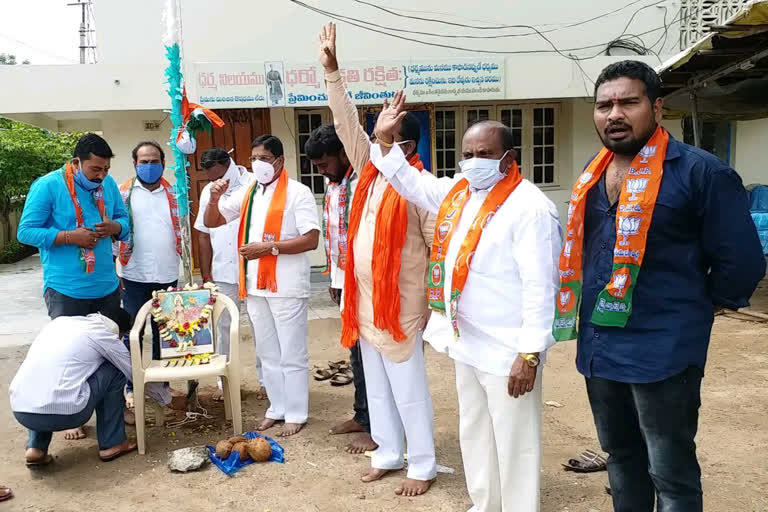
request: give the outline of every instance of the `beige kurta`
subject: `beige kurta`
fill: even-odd
[[[355,262],[354,262],[358,293],[358,315],[360,336],[375,347],[379,352],[392,361],[401,362],[409,359],[427,310],[426,289],[426,277],[434,227],[434,217],[427,212],[408,203],[407,209],[408,219],[406,238],[401,254],[401,268],[398,282],[401,302],[400,324],[407,337],[405,341],[397,343],[388,332],[376,329],[373,319],[373,287],[372,264],[376,216],[385,191],[389,183],[383,175],[379,174],[370,188],[359,228],[354,243]],[[360,124],[357,110],[349,97],[341,79],[341,74],[337,71],[326,75],[329,103],[334,119],[336,131],[344,146],[345,151],[354,169],[360,174],[370,158],[370,140]]]

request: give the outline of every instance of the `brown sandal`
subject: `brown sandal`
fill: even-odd
[[[5,501],[13,497],[13,490],[7,487],[0,486],[0,502]]]
[[[351,368],[347,368],[342,370],[337,373],[332,377],[330,382],[332,386],[342,386],[350,384],[353,380],[353,374]]]

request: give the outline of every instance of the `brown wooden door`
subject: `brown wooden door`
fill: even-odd
[[[218,147],[227,151],[234,150],[231,154],[237,164],[250,168],[250,143],[259,136],[270,133],[270,118],[268,109],[219,109],[214,111],[227,123],[223,128],[213,128],[212,133],[199,133],[197,137],[197,149],[195,154],[190,156],[190,165],[188,173],[190,180],[189,196],[191,200],[190,213],[190,225],[194,224],[198,212],[200,194],[205,185],[209,182],[205,171],[199,166],[203,152],[213,147]],[[192,242],[193,264],[195,271],[199,271],[198,256],[198,232],[192,228]]]

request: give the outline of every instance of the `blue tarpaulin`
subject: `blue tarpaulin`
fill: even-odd
[[[238,452],[233,451],[227,459],[223,460],[217,457],[215,453],[215,447],[209,445],[207,447],[211,461],[221,470],[226,474],[231,476],[243,467],[254,462],[250,457],[243,461],[240,461]],[[272,449],[268,462],[277,462],[282,463],[285,461],[284,454],[284,449],[275,441],[271,438],[252,431],[243,434],[243,437],[249,440],[261,437],[267,440],[270,444]]]
[[[768,186],[762,185],[754,188],[750,194],[750,209],[752,217],[757,229],[763,249],[764,254],[768,254]]]

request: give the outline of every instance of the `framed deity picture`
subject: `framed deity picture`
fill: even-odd
[[[213,304],[211,289],[197,289],[180,291],[158,291],[154,300],[157,305],[153,311],[153,317],[158,325],[161,335],[160,346],[162,359],[179,357],[192,354],[214,353],[214,337],[212,329],[212,317],[211,313]]]
[[[435,160],[434,155],[433,138],[435,118],[433,104],[417,104],[413,105],[406,105],[405,110],[413,113],[418,119],[420,126],[420,138],[417,150],[426,170],[434,173],[433,164]],[[373,133],[378,115],[381,110],[381,106],[374,107],[364,107],[363,112],[365,129],[369,136]]]

